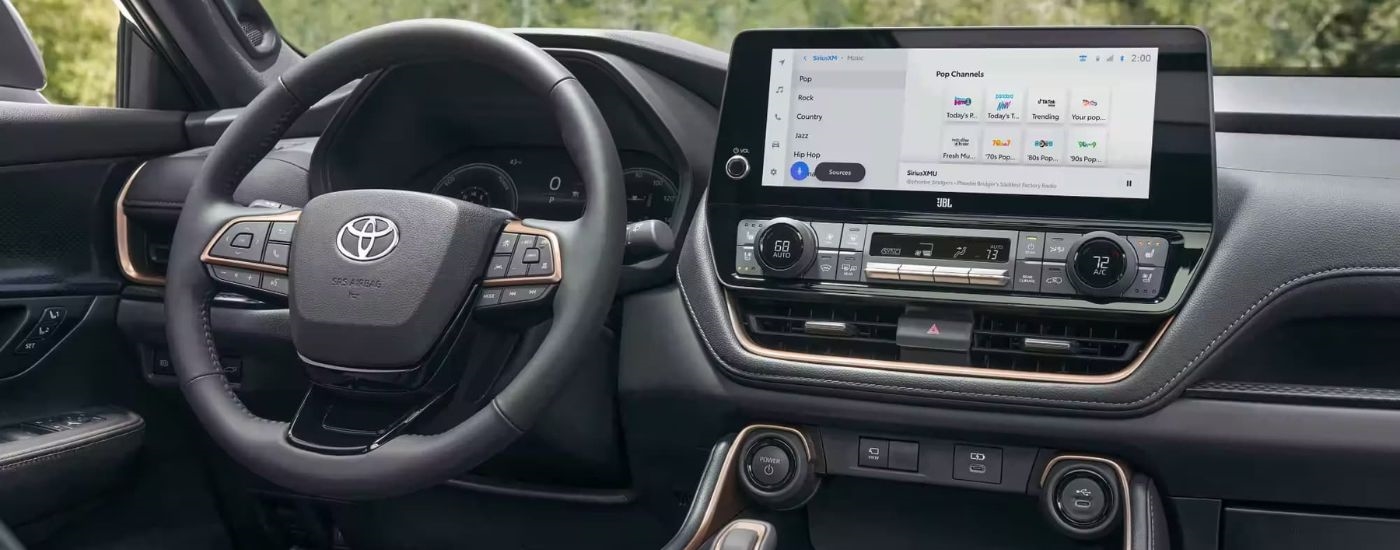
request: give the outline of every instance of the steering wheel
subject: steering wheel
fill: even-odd
[[[165,294],[167,339],[180,386],[198,419],[222,448],[250,470],[275,483],[306,494],[345,499],[383,498],[425,488],[467,471],[504,449],[530,426],[571,375],[576,353],[595,337],[612,302],[623,257],[625,207],[620,162],[609,129],[590,96],[572,74],[547,53],[515,35],[484,25],[454,20],[415,20],[388,24],[358,32],[322,48],[267,86],[218,140],[186,198],[173,240]],[[336,191],[314,197],[302,209],[246,207],[232,200],[234,189],[306,108],[345,84],[373,72],[407,64],[452,60],[482,64],[509,74],[550,105],[566,147],[585,184],[585,213],[576,221],[517,220],[505,212],[433,194],[381,189]],[[249,411],[235,394],[223,370],[210,326],[210,303],[216,292],[230,287],[288,300],[291,339],[312,384],[291,424],[264,419]],[[478,334],[482,311],[532,311],[551,322],[534,353],[502,388],[493,376],[473,376],[473,350],[487,340]],[[407,434],[410,425],[438,405],[480,392],[463,422],[432,435]]]

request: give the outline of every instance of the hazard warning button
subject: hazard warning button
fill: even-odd
[[[896,335],[896,342],[902,349],[911,348],[918,350],[932,350],[966,355],[971,346],[973,320],[970,312],[955,311],[911,310],[900,318]]]

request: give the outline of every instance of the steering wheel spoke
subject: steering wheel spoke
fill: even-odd
[[[329,455],[345,455],[366,453],[381,446],[402,433],[427,410],[437,403],[444,393],[414,394],[387,399],[381,397],[357,396],[351,393],[333,390],[313,384],[308,390],[288,430],[288,439],[292,444],[305,449]]]
[[[296,226],[301,214],[301,210],[284,210],[269,212],[264,208],[238,208],[214,235],[203,250],[200,259],[206,266],[209,276],[219,283],[243,290],[251,290],[263,295],[286,298],[289,292],[288,264]]]
[[[509,222],[498,237],[479,293],[474,304],[476,309],[490,312],[539,308],[550,304],[553,292],[563,275],[559,236],[553,231],[541,227],[538,220],[516,221]]]

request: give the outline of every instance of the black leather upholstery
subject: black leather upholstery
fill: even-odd
[[[473,467],[498,452],[530,426],[568,377],[570,355],[592,337],[610,307],[621,260],[625,213],[620,164],[606,123],[578,82],[549,55],[512,34],[464,21],[421,20],[397,22],[356,33],[317,51],[257,97],[221,138],[187,196],[172,246],[166,295],[167,333],[174,364],[191,407],[214,439],[239,462],[274,482],[301,492],[336,498],[374,498],[406,493],[436,484]],[[564,277],[554,297],[555,316],[551,330],[534,357],[497,398],[458,426],[434,436],[403,435],[365,454],[330,457],[293,447],[286,440],[286,424],[256,417],[242,405],[221,372],[209,322],[209,301],[215,289],[198,258],[208,240],[228,218],[252,211],[232,202],[234,189],[308,105],[346,82],[387,66],[453,58],[491,63],[522,79],[530,90],[550,100],[587,191],[584,216],[577,222],[558,224],[526,221],[553,229],[559,237]]]
[[[1219,174],[1220,196],[1213,252],[1192,293],[1159,343],[1140,368],[1123,381],[1098,385],[1012,381],[849,368],[771,359],[750,354],[741,348],[730,327],[723,291],[716,277],[704,216],[697,216],[676,270],[683,298],[701,339],[716,366],[739,382],[803,391],[850,394],[880,393],[937,402],[1006,406],[1068,412],[1139,414],[1155,409],[1197,377],[1247,322],[1264,314],[1281,296],[1324,281],[1345,285],[1363,279],[1384,278],[1400,282],[1400,244],[1393,235],[1376,230],[1375,220],[1393,219],[1400,214],[1400,189],[1389,179],[1275,173],[1222,169]],[[1371,239],[1364,261],[1335,253],[1353,248],[1360,238]]]
[[[717,487],[724,478],[723,464],[734,442],[733,436],[727,436],[720,439],[712,448],[689,508],[683,521],[673,538],[664,546],[662,550],[684,550],[699,533],[705,519],[705,514]]]
[[[18,524],[78,503],[93,496],[106,483],[119,477],[118,472],[134,457],[142,442],[144,431],[144,420],[133,412],[112,408],[100,408],[84,411],[104,418],[66,431],[0,443],[0,520]]]
[[[1164,502],[1152,479],[1142,475],[1134,475],[1128,490],[1132,517],[1128,518],[1133,526],[1131,545],[1129,550],[1168,550],[1172,547]]]

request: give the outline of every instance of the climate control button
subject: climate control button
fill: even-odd
[[[775,218],[759,233],[755,241],[755,258],[765,274],[773,277],[792,278],[799,277],[811,267],[817,256],[817,236],[809,224],[788,218]]]
[[[1121,296],[1134,281],[1137,271],[1136,252],[1126,240],[1115,234],[1101,231],[1086,234],[1070,249],[1067,270],[1069,281],[1080,293],[1092,296]]]

